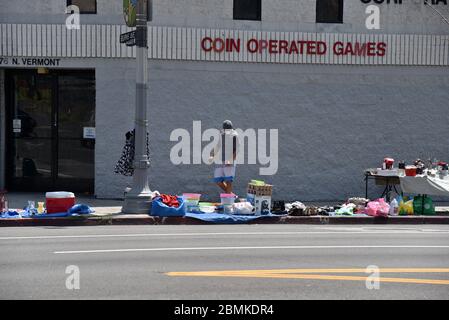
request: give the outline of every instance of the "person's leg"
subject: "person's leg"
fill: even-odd
[[[226,181],[225,184],[226,184],[226,188],[225,192],[229,194],[231,194],[233,189],[233,185],[232,181]]]
[[[224,192],[226,189],[226,185],[224,182],[224,174],[223,167],[219,166],[214,169],[214,181]]]
[[[230,194],[231,192],[232,194],[233,186],[233,181],[235,177],[235,173],[236,169],[235,165],[232,165],[224,167],[223,172],[224,170],[224,181],[226,185],[226,193]]]
[[[227,189],[227,184],[224,182],[218,182],[216,183],[225,193]]]

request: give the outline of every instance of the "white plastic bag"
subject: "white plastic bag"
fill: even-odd
[[[233,204],[234,211],[234,215],[235,214],[247,215],[254,214],[254,207],[248,202],[238,202]]]

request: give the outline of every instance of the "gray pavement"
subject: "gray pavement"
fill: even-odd
[[[437,225],[425,226],[337,226],[263,225],[214,226],[138,226],[48,227],[0,228],[0,299],[7,299],[371,299],[449,299],[449,226]],[[360,272],[370,265],[375,265],[381,268],[398,268],[403,271],[391,270],[381,274],[381,278],[411,278],[411,283],[381,282],[379,290],[368,290],[364,281],[367,274]],[[248,270],[305,269],[361,269],[346,273],[339,273],[334,270],[321,271],[318,275],[319,279],[302,279],[304,271],[278,271],[278,276],[266,275],[266,271],[247,271],[236,276],[227,272],[218,277],[210,271]],[[73,274],[66,274],[66,267],[76,265],[80,272],[80,290],[70,290],[66,288],[66,279]],[[199,277],[184,272],[208,271],[207,276]],[[437,284],[419,283],[419,279],[437,279]],[[423,268],[411,273],[404,272],[403,268]],[[323,275],[344,277],[336,279],[322,279]],[[443,271],[431,272],[430,268],[447,268]],[[354,281],[347,278],[354,276],[363,278]],[[167,274],[171,272],[183,272],[180,274]],[[315,275],[321,270],[313,270]]]

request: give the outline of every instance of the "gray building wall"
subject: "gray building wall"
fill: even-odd
[[[216,199],[219,191],[211,182],[212,168],[206,165],[173,165],[170,161],[170,150],[175,143],[169,141],[170,133],[176,128],[185,128],[191,132],[193,120],[202,120],[203,129],[219,127],[223,119],[231,119],[237,128],[279,129],[279,170],[275,176],[259,177],[259,165],[242,165],[237,168],[236,194],[244,195],[247,182],[251,179],[260,178],[275,185],[275,198],[290,200],[332,200],[364,195],[363,169],[379,166],[384,156],[411,161],[418,157],[447,159],[449,76],[447,67],[380,66],[261,64],[152,60],[149,67],[149,104],[151,167],[150,178],[151,188],[166,193],[200,192]],[[418,1],[406,2],[402,5],[381,4],[381,31],[369,31],[365,29],[366,5],[357,0],[345,1],[344,24],[315,24],[315,0],[283,0],[263,1],[262,22],[232,21],[232,0],[154,0],[154,25],[277,31],[419,34],[449,34],[449,27],[431,10]],[[133,59],[93,59],[72,59],[63,66],[73,68],[95,67],[96,73],[96,113],[95,190],[98,197],[122,197],[124,188],[132,180],[112,173],[124,143],[124,134],[133,127],[135,63]],[[26,1],[22,0],[10,1],[0,0],[0,23],[47,23],[63,24],[67,16],[64,12],[65,1],[55,0]],[[81,15],[81,24],[123,24],[122,1],[98,0],[98,15]],[[449,17],[449,6],[437,5],[437,9]]]
[[[275,185],[274,197],[292,200],[332,200],[364,195],[363,169],[379,166],[384,156],[391,156],[398,160],[412,161],[418,157],[425,159],[432,157],[446,159],[449,151],[447,142],[449,117],[448,109],[449,93],[449,74],[446,68],[424,67],[337,66],[287,65],[268,65],[172,62],[152,61],[150,65],[149,114],[152,164],[150,178],[152,188],[166,193],[199,192],[217,198],[218,190],[211,181],[212,168],[206,165],[185,165],[175,166],[170,163],[170,149],[176,144],[168,140],[173,129],[184,128],[192,133],[192,121],[202,120],[203,129],[220,127],[222,119],[231,119],[238,128],[279,129],[279,170],[275,176],[259,176],[259,165],[240,165],[237,169],[236,194],[243,195],[249,179],[261,178]],[[101,197],[114,197],[122,194],[128,179],[112,174],[114,164],[120,155],[125,132],[133,127],[133,90],[123,85],[125,76],[132,86],[133,66],[106,61],[97,70],[97,130],[98,134],[96,155],[97,195]]]
[[[358,0],[344,0],[344,24],[316,24],[316,0],[262,0],[262,21],[233,21],[233,0],[154,0],[154,20],[151,24],[169,26],[242,29],[276,31],[329,32],[366,32],[365,21],[367,16],[365,12],[367,5]],[[449,26],[433,11],[420,0],[411,1],[403,0],[403,4],[378,4],[381,11],[381,29],[377,32],[394,33],[440,34],[443,32],[447,35]],[[16,0],[12,1],[0,0],[0,21],[4,23],[64,23],[67,16],[64,14],[66,0]],[[123,24],[122,7],[122,0],[97,0],[97,15],[81,15],[81,23],[88,24]],[[434,6],[444,15],[449,18],[449,5],[445,5],[441,2]]]

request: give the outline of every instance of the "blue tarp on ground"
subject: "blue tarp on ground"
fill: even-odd
[[[264,219],[268,218],[279,217],[279,215],[272,214],[259,216],[251,215],[232,215],[217,213],[204,213],[200,214],[194,213],[186,213],[185,217],[197,219],[202,221],[220,224],[235,224],[246,223],[254,221],[260,219]]]
[[[0,214],[0,219],[9,219],[30,218],[37,219],[48,218],[52,218],[71,217],[78,216],[82,215],[83,216],[91,214],[95,212],[92,208],[86,205],[82,204],[76,204],[66,212],[59,213],[45,214],[36,214],[37,212],[36,210],[33,216],[28,209],[24,210],[20,210],[20,212],[11,210]]]

